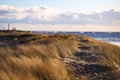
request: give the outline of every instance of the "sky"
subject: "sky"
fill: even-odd
[[[120,0],[1,0],[0,3],[0,29],[6,29],[8,23],[10,24],[11,28],[11,29],[15,27],[16,29],[23,30],[28,30],[47,31],[111,31],[120,32]]]

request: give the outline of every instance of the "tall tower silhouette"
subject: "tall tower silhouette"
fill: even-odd
[[[8,24],[8,30],[10,30],[10,24]]]

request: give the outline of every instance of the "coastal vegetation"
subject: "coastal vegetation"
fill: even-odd
[[[71,34],[34,34],[31,32],[23,31],[19,31],[13,30],[15,31],[0,31],[0,80],[102,80],[119,80],[120,78],[120,47],[115,45],[110,44],[106,42],[101,42],[86,36],[79,36]]]

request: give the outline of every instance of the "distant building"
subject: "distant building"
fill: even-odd
[[[16,31],[16,30],[15,26],[12,30],[15,31]]]

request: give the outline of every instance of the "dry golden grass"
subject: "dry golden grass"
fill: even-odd
[[[78,37],[80,38],[80,43],[79,43],[82,48],[83,45],[84,49],[80,49],[84,52],[89,54],[87,55],[86,53],[85,56],[82,56],[83,61],[84,60],[90,60],[90,57],[92,60],[91,56],[92,56],[94,60],[91,62],[93,62],[99,65],[103,65],[108,67],[112,70],[110,70],[104,74],[102,75],[98,75],[98,79],[97,77],[94,79],[93,80],[103,79],[106,80],[119,80],[120,78],[120,47],[115,45],[110,44],[106,42],[102,42],[92,39],[88,37],[82,36]],[[86,48],[87,47],[89,48]]]
[[[51,57],[52,53],[48,55],[44,52],[45,53],[39,52],[40,51],[34,53],[31,49],[33,48],[28,49],[30,50],[31,51],[30,54],[25,50],[23,50],[23,51],[19,53],[21,54],[17,53],[13,53],[15,52],[6,48],[4,49],[7,51],[1,52],[0,53],[0,64],[1,62],[0,69],[0,80],[58,80],[56,79],[63,80],[68,80],[69,78],[66,70],[64,66],[57,57]],[[25,46],[23,47],[26,49],[27,49]],[[34,51],[34,47],[33,50]],[[22,53],[23,52],[25,53]]]
[[[77,46],[78,46],[78,42],[73,40],[68,40],[60,41],[60,40],[57,42],[52,42],[48,44],[42,44],[36,45],[32,44],[28,45],[19,45],[15,47],[10,47],[0,48],[0,64],[1,62],[0,69],[0,80],[69,80],[69,76],[67,71],[63,63],[61,63],[60,58],[63,57],[69,57],[74,55],[75,51],[77,51],[79,50]]]
[[[110,44],[105,42],[100,42],[99,45],[99,49],[98,49],[101,55],[104,56],[105,60],[105,61],[102,62],[106,64],[110,66],[112,66],[110,67],[117,69],[115,68],[120,69],[120,47],[119,47],[115,45]]]
[[[114,74],[114,75],[116,78],[114,79],[119,79],[120,73],[120,47],[106,43],[107,42],[100,42],[96,40],[92,39],[88,37],[82,36],[76,36],[71,34],[67,35],[63,34],[49,34],[51,35],[44,34],[40,34],[36,35],[28,32],[22,32],[12,31],[10,35],[7,33],[1,32],[0,34],[1,38],[0,41],[3,42],[8,43],[6,42],[16,43],[16,45],[7,47],[0,47],[0,80],[70,80],[71,76],[68,75],[70,74],[74,75],[74,72],[68,73],[70,71],[66,71],[68,70],[62,62],[61,59],[62,58],[78,59],[76,55],[73,54],[80,51],[78,47],[82,46],[81,50],[89,53],[96,58],[97,58],[100,60],[96,61],[96,64],[105,65],[112,68],[113,69],[112,71],[105,74],[105,76],[102,75],[97,77],[99,78],[100,77],[108,77],[108,78]],[[82,78],[86,78],[87,80],[87,76],[86,76]],[[86,46],[87,47],[89,48],[87,50]],[[82,49],[82,48],[86,48],[86,49]],[[86,55],[87,57],[90,55]],[[99,57],[103,56],[102,57],[102,58]],[[74,76],[73,79],[74,80]]]
[[[97,63],[106,65],[114,69],[120,69],[120,47],[115,45],[110,44],[106,42],[101,42],[85,36],[80,36],[80,41],[82,45],[83,42],[83,45],[87,45],[88,47],[92,47],[90,48],[92,49],[87,51],[90,52],[95,56],[99,58],[101,55],[102,57],[99,61],[99,62]],[[85,41],[87,42],[84,42]]]

